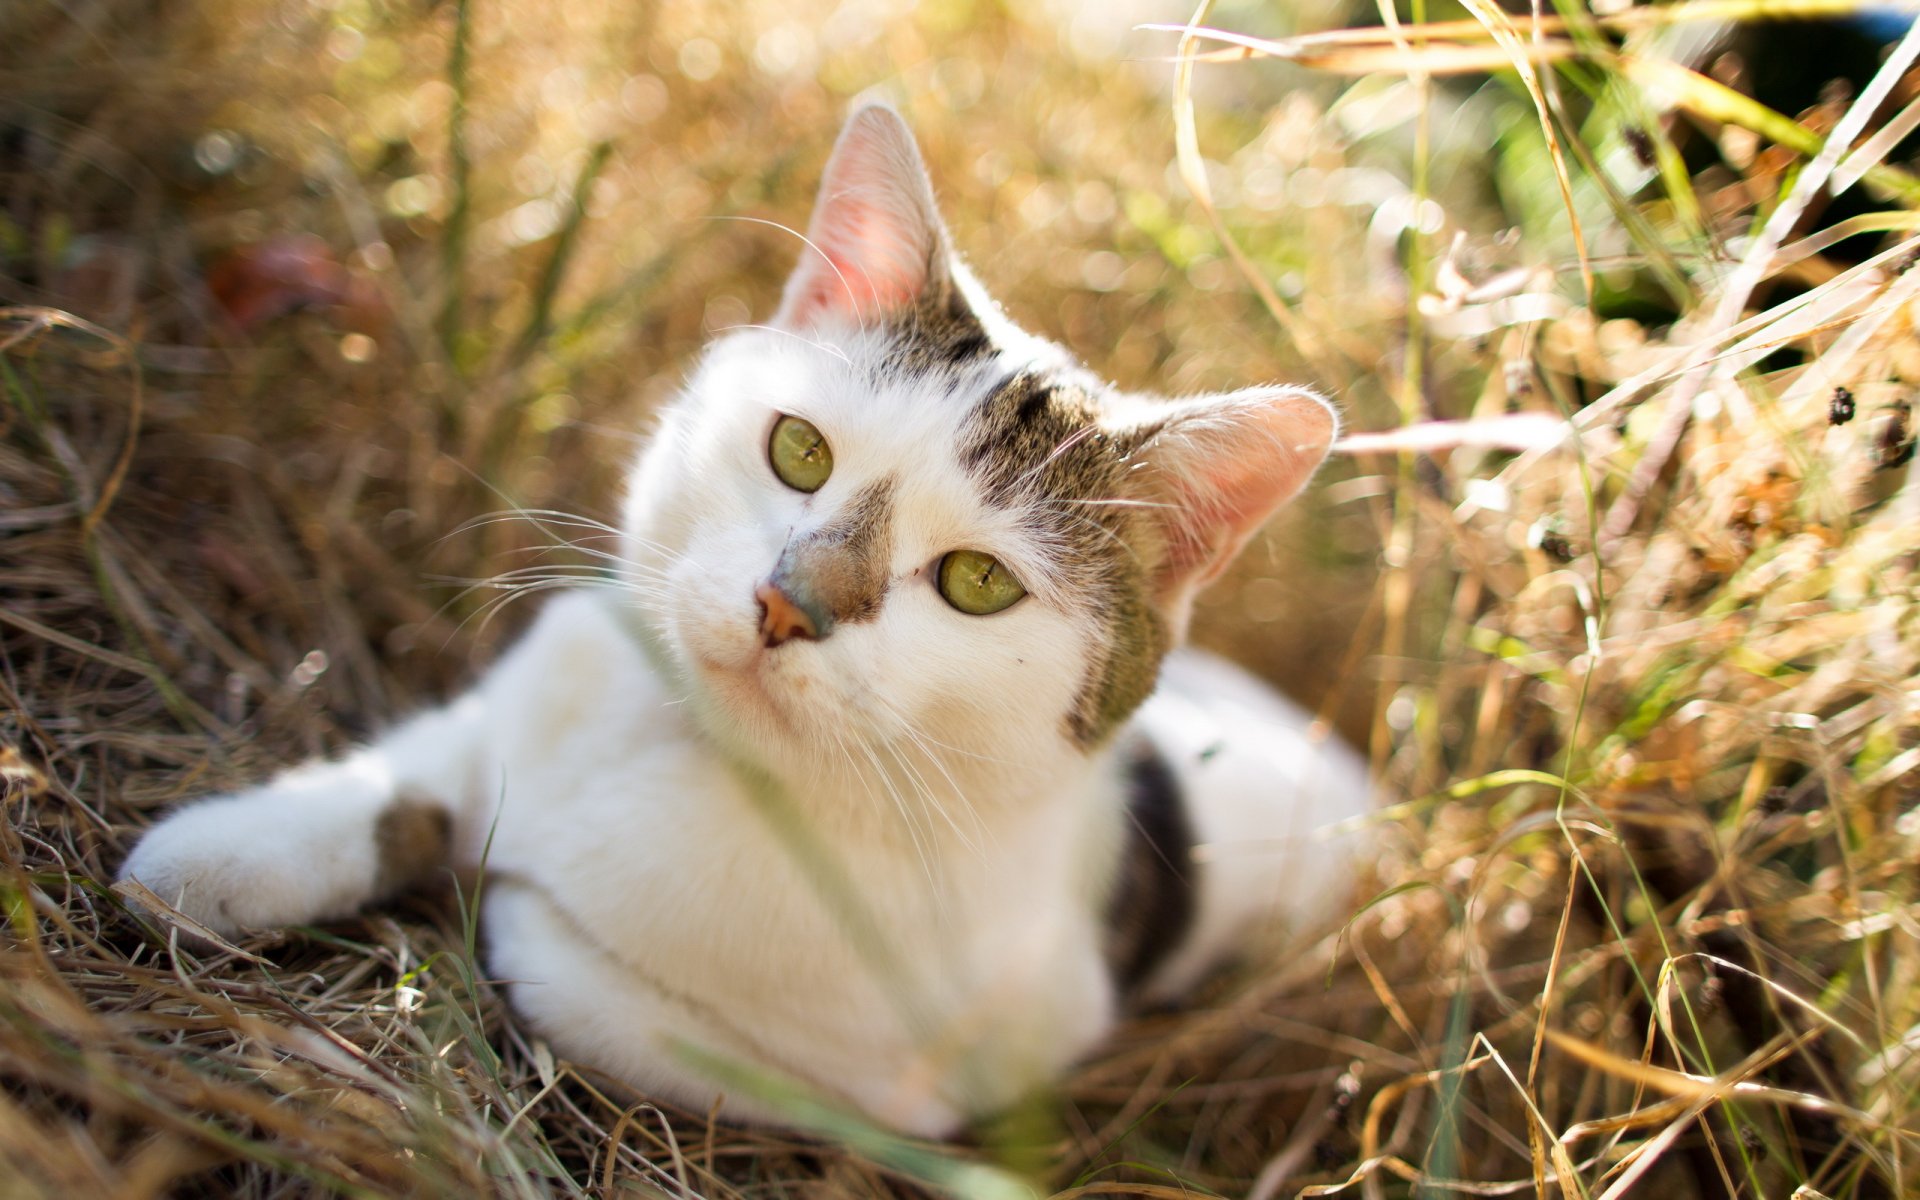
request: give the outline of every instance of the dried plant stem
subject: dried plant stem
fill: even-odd
[[[442,296],[438,327],[442,349],[448,361],[458,367],[461,361],[459,340],[464,318],[467,247],[472,205],[472,168],[468,146],[469,65],[472,30],[472,0],[455,0],[446,80],[451,90],[447,127],[448,169],[450,203],[440,239]]]

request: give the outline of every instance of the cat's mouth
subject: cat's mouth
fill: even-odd
[[[670,652],[681,664],[688,681],[711,705],[715,715],[750,730],[782,737],[802,737],[818,723],[813,703],[811,663],[797,661],[795,652],[803,647],[786,644],[767,646],[760,631],[765,611],[742,610],[717,599],[707,589],[692,587],[681,597],[667,623]]]
[[[771,721],[787,734],[799,733],[794,706],[798,693],[805,691],[807,681],[777,667],[772,660],[772,651],[763,648],[756,642],[747,653],[722,657],[703,648],[689,647],[689,656],[703,685],[727,708],[752,721]]]

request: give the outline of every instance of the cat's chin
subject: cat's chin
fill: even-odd
[[[755,734],[774,733],[791,739],[806,736],[810,723],[797,711],[796,681],[777,677],[767,654],[756,647],[744,654],[722,656],[692,645],[683,648],[694,680],[711,705],[742,730]],[[800,690],[804,690],[804,680],[799,680]]]

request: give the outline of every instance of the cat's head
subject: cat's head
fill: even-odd
[[[830,159],[802,253],[772,323],[728,332],[709,348],[636,469],[625,517],[629,554],[642,572],[666,579],[645,606],[652,636],[717,734],[777,771],[879,755],[901,745],[1011,761],[1090,750],[1106,740],[1152,689],[1161,657],[1183,636],[1194,593],[1219,573],[1268,516],[1298,491],[1326,454],[1337,424],[1332,408],[1309,391],[1281,385],[1176,401],[1121,394],[1074,363],[1063,350],[1014,328],[954,257],[912,136],[892,109],[867,106],[851,116]]]

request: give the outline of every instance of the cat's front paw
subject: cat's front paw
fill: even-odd
[[[270,928],[287,908],[282,895],[298,865],[280,860],[271,848],[244,840],[229,819],[235,801],[212,801],[173,815],[144,836],[119,870],[118,880],[134,879],[185,916],[223,937],[232,938],[248,928]]]
[[[185,916],[228,939],[250,929],[266,929],[348,915],[370,899],[376,886],[378,861],[369,821],[352,819],[353,803],[314,804],[308,796],[288,796],[271,787],[260,792],[198,803],[168,817],[143,837],[117,873],[120,879],[135,879]]]

